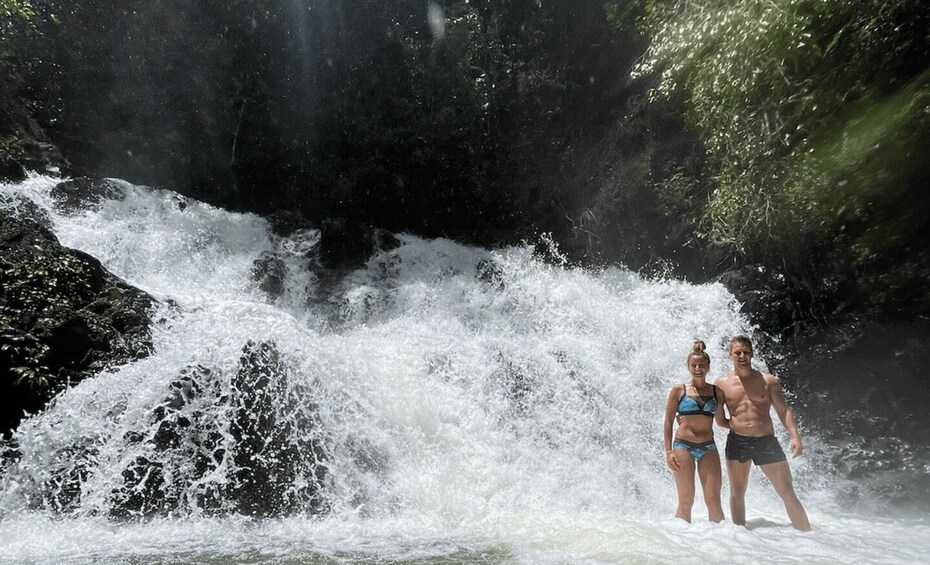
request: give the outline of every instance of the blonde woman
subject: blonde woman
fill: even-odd
[[[690,382],[673,386],[669,394],[665,411],[664,432],[665,456],[667,465],[674,475],[678,497],[676,516],[690,523],[695,494],[695,469],[699,478],[710,521],[721,522],[724,518],[721,502],[721,492],[722,476],[720,459],[714,439],[713,426],[715,420],[724,427],[728,426],[723,410],[724,400],[722,391],[705,380],[710,367],[710,359],[703,341],[697,340],[686,358],[686,364],[691,377]],[[673,438],[673,428],[676,421],[678,425]]]

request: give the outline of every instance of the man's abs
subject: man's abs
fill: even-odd
[[[774,433],[774,426],[770,417],[761,418],[757,415],[736,414],[731,416],[730,421],[730,429],[734,432],[740,435],[754,437],[769,435]]]

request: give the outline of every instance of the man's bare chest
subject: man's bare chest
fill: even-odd
[[[747,383],[742,382],[736,378],[735,382],[728,383],[724,388],[724,392],[726,396],[728,404],[735,405],[750,405],[756,407],[767,408],[770,404],[770,397],[768,389],[764,381],[755,381]]]

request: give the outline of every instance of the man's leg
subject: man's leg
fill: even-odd
[[[789,517],[793,526],[800,531],[809,531],[811,527],[805,510],[794,490],[791,472],[787,461],[780,461],[759,466],[760,468],[772,484],[776,492],[782,499]]]
[[[727,459],[727,465],[730,488],[730,498],[731,518],[734,524],[739,525],[745,525],[745,495],[752,463],[748,461],[743,462]]]

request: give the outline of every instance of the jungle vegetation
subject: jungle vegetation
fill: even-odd
[[[927,141],[930,116],[930,13],[920,0],[359,0],[346,3],[320,0],[97,0],[0,0],[0,158],[20,159],[39,130],[60,148],[74,174],[109,176],[164,186],[233,209],[270,213],[281,209],[298,210],[313,222],[330,219],[487,245],[513,243],[549,232],[573,261],[592,266],[620,263],[648,273],[708,280],[729,272],[762,273],[777,313],[769,324],[776,331],[853,312],[895,317],[927,316],[929,303],[930,247]]]

